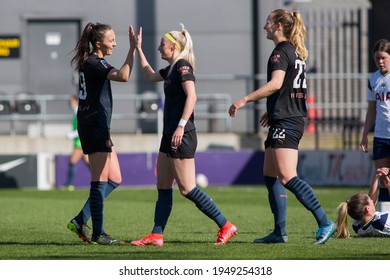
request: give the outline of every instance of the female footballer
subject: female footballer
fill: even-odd
[[[343,202],[338,205],[338,219],[337,223],[338,225],[335,237],[340,238],[347,238],[351,235],[348,230],[348,223],[347,219],[348,215],[354,219],[352,226],[355,233],[362,237],[390,237],[390,212],[383,212],[375,211],[375,205],[372,199],[366,194],[362,192],[358,192],[353,195]]]
[[[163,233],[172,209],[173,197],[173,184],[175,180],[182,195],[193,202],[202,212],[216,223],[220,227],[215,245],[226,244],[237,232],[237,227],[229,222],[218,208],[213,200],[202,190],[196,186],[195,175],[195,162],[194,157],[197,145],[197,136],[194,121],[194,108],[197,100],[195,88],[195,60],[192,40],[188,31],[182,26],[181,31],[173,31],[163,34],[158,48],[162,59],[167,61],[169,65],[157,72],[150,66],[142,50],[142,27],[139,31],[136,48],[140,59],[141,66],[145,79],[150,82],[164,81],[164,90],[165,98],[163,124],[163,132],[157,160],[157,184],[158,198],[155,206],[154,225],[151,234],[130,243],[136,246],[152,245],[157,246],[164,246]],[[189,220],[189,228],[193,226]]]
[[[267,111],[261,118],[260,122],[262,126],[269,126],[269,130],[265,144],[265,154],[263,174],[268,193],[269,202],[274,218],[274,231],[268,236],[254,240],[255,243],[287,243],[286,222],[287,196],[284,187],[291,191],[305,208],[313,214],[319,227],[314,244],[324,244],[335,231],[335,224],[329,220],[314,193],[310,185],[297,176],[298,146],[304,131],[306,112],[306,97],[307,93],[306,74],[306,60],[308,53],[304,43],[306,33],[306,29],[300,13],[281,9],[273,11],[269,14],[264,27],[268,39],[274,41],[275,47],[268,60],[267,73],[267,83],[263,86],[246,96],[234,102],[229,109],[230,116],[235,117],[238,110],[250,102],[267,98]]]
[[[122,178],[117,154],[110,136],[110,128],[112,112],[112,94],[110,81],[128,82],[132,70],[135,53],[135,38],[132,26],[129,27],[129,35],[130,47],[124,63],[120,69],[116,69],[106,61],[105,57],[112,54],[116,44],[115,34],[110,25],[98,23],[88,23],[84,28],[81,38],[76,45],[75,52],[72,62],[79,74],[79,103],[77,115],[78,125],[78,131],[81,142],[83,153],[88,155],[91,173],[91,182],[89,198],[80,213],[68,223],[68,228],[77,234],[82,240],[96,244],[106,245],[125,244],[122,240],[115,239],[106,233],[104,229],[104,200],[121,182]],[[92,218],[92,236],[89,236],[86,224],[90,214]]]
[[[378,70],[372,74],[369,80],[367,96],[368,105],[360,147],[363,152],[368,152],[368,135],[374,126],[373,153],[373,159],[376,170],[383,167],[390,168],[390,40],[382,39],[375,43],[372,54]],[[379,184],[378,211],[390,211],[390,196],[384,183]],[[385,177],[381,177],[383,180]]]

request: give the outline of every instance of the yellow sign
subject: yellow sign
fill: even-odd
[[[6,36],[0,35],[0,59],[3,58],[19,58],[20,56],[20,48],[21,42],[19,36]]]

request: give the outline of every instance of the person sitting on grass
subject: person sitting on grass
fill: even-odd
[[[351,236],[348,230],[348,220],[347,222],[348,214],[353,220],[352,227],[356,234],[362,237],[390,237],[390,212],[381,212],[375,211],[375,206],[373,201],[368,194],[361,192],[357,192],[351,196],[345,201],[339,204],[338,208],[337,230],[335,234],[335,238],[347,238]]]

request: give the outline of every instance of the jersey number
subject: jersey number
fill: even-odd
[[[273,128],[272,138],[275,139],[285,139],[286,135],[285,137],[285,129],[279,128]]]
[[[306,65],[304,61],[300,60],[296,59],[298,60],[295,60],[295,67],[298,71],[297,75],[294,80],[293,84],[293,88],[296,89],[307,88],[306,77],[306,73],[305,69]],[[303,78],[302,80],[301,76],[302,72],[304,73]]]
[[[87,98],[87,93],[86,86],[85,77],[83,72],[81,72],[79,78],[79,99],[84,100]]]

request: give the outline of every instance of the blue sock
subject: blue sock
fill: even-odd
[[[103,182],[97,181],[99,182],[91,182],[90,197],[90,205],[92,221],[92,236],[96,238],[97,237],[104,233],[104,195],[107,184],[107,182]]]
[[[76,221],[79,225],[86,224],[88,220],[89,220],[91,216],[90,203],[90,199],[88,196],[88,198],[82,209],[78,215],[75,218]],[[107,183],[105,190],[104,197],[105,199],[113,190],[117,189],[116,188],[119,184],[109,180]]]
[[[70,162],[69,161],[68,166],[67,179],[66,183],[67,187],[68,185],[72,185],[74,180],[74,178],[76,171],[76,164],[74,164]]]
[[[264,176],[265,183],[268,190],[268,197],[271,209],[274,216],[274,233],[278,235],[286,235],[286,221],[287,201],[287,197],[284,186],[280,182],[276,177]]]
[[[113,181],[109,180],[108,179],[107,185],[105,191],[105,197],[106,197],[114,190],[119,186],[119,184]]]
[[[172,209],[173,199],[173,189],[158,189],[158,199],[155,206],[154,222],[154,226],[152,232],[153,233],[155,233],[162,234],[164,230],[166,225]]]
[[[324,226],[329,224],[330,222],[328,218],[316,197],[312,189],[309,184],[302,180],[298,177],[294,177],[286,183],[285,187],[293,193],[304,207],[311,212],[314,216],[319,226]]]
[[[202,190],[197,187],[195,187],[187,194],[186,198],[187,198],[195,203],[196,207],[200,210],[207,216],[215,222],[220,228],[224,225],[226,224],[227,220],[224,216],[220,211],[212,199]]]

